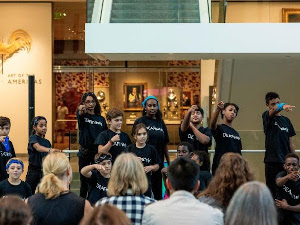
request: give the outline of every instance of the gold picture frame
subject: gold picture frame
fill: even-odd
[[[142,111],[143,109],[142,103],[147,95],[147,83],[124,83],[123,87],[124,97],[124,111]]]
[[[300,23],[300,7],[299,9],[297,8],[283,8],[282,11],[282,22],[285,23]]]

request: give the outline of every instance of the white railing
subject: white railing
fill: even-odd
[[[91,23],[100,23],[100,22],[102,11],[103,1],[105,0],[95,0],[93,10],[92,16]]]
[[[211,0],[198,0],[199,2],[199,11],[200,19],[200,23],[210,23],[211,21]]]

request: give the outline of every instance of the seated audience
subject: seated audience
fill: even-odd
[[[225,211],[235,191],[243,184],[249,181],[253,181],[253,174],[249,169],[247,161],[243,159],[241,155],[237,153],[227,153],[222,156],[221,160],[215,175],[209,184],[206,190],[202,192],[198,195],[200,201],[209,204],[214,207],[216,207]]]
[[[108,204],[104,204],[106,205],[96,207],[88,216],[81,221],[80,225],[131,225],[131,222],[123,211],[114,206]]]
[[[141,224],[142,220],[142,216],[144,212],[144,206],[155,201],[155,200],[144,195],[148,188],[148,184],[146,174],[145,174],[143,165],[139,159],[135,155],[131,153],[123,153],[118,156],[113,166],[111,176],[108,185],[108,190],[107,195],[111,197],[105,197],[98,201],[95,205],[97,206],[107,204],[115,205],[118,208],[124,211],[131,220],[133,225]]]
[[[31,216],[31,212],[29,206],[26,205],[23,200],[16,196],[7,196],[4,198],[0,199],[0,225],[29,225],[32,218]]]
[[[299,156],[293,153],[289,153],[285,158],[284,169],[286,171],[279,172],[276,178],[276,183],[278,188],[276,200],[276,205],[279,209],[279,225],[300,225],[300,190],[299,167]]]
[[[231,200],[226,212],[225,219],[225,225],[277,225],[277,214],[273,199],[271,193],[265,184],[255,181],[244,184],[236,191]]]
[[[164,225],[173,224],[196,225],[194,224],[209,225],[224,224],[223,219],[223,213],[219,210],[199,201],[194,197],[193,193],[198,190],[200,181],[198,179],[200,170],[197,164],[189,158],[181,157],[174,160],[168,168],[168,177],[166,181],[168,189],[170,190],[171,195],[169,199],[156,202],[146,207],[143,217],[142,225]]]
[[[43,173],[44,175],[38,187],[38,193],[28,198],[26,201],[31,208],[33,217],[32,225],[60,225],[64,224],[73,225],[77,225],[84,216],[85,214],[93,210],[90,203],[86,200],[69,191],[69,186],[72,176],[72,170],[68,158],[62,153],[51,153],[46,156],[43,162]]]

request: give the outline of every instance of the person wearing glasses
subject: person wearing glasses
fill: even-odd
[[[91,165],[85,166],[85,167],[81,169],[81,174],[86,177],[90,179],[89,180],[90,187],[88,195],[88,199],[93,206],[98,200],[99,200],[104,197],[107,197],[107,187],[111,172],[112,164],[112,155],[108,153],[109,154],[104,154],[98,153],[95,157],[95,163]]]
[[[94,144],[97,137],[101,132],[107,129],[107,125],[104,117],[101,116],[101,110],[100,105],[94,93],[90,92],[86,92],[82,97],[77,110],[77,114],[79,133],[79,142],[80,146],[78,155],[79,159],[79,170],[86,166],[94,163],[94,158],[98,151],[98,146]],[[80,180],[81,184],[80,191],[80,196],[86,199],[88,190],[88,182],[87,178],[80,174]]]

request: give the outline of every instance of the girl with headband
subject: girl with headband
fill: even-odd
[[[42,162],[45,156],[50,153],[57,152],[61,152],[61,150],[52,148],[51,145],[50,141],[45,138],[45,137],[47,130],[47,121],[45,117],[41,116],[38,116],[33,119],[32,123],[33,127],[32,134],[29,139],[28,148],[29,161],[28,170],[26,177],[26,181],[30,186],[33,194],[34,192],[35,194],[35,190],[41,179],[43,174],[42,171]]]
[[[159,102],[155,96],[148,96],[142,103],[144,108],[143,112],[143,116],[139,118],[135,121],[134,126],[139,123],[145,124],[148,132],[148,144],[153,146],[156,150],[160,158],[160,162],[164,162],[164,156],[169,166],[170,162],[168,151],[168,147],[167,145],[169,141],[169,137],[168,133],[167,128],[162,118],[162,114],[159,109],[160,109]],[[152,189],[154,196],[156,200],[162,199],[162,181],[161,168],[163,168],[163,163],[160,164],[160,169],[154,172],[153,173],[151,178],[152,184]]]

